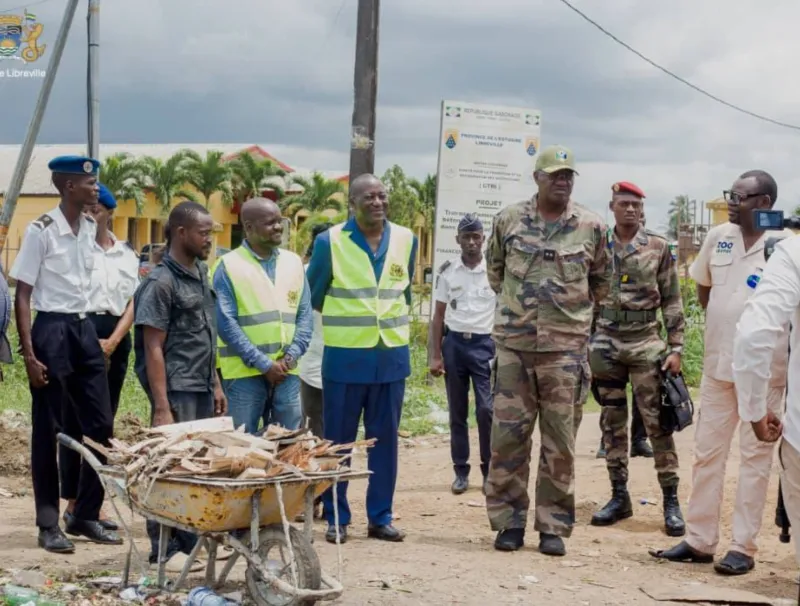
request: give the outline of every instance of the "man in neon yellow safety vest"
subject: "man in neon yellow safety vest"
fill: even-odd
[[[355,441],[362,412],[366,438],[377,438],[377,443],[368,452],[369,482],[367,497],[368,536],[379,540],[403,541],[405,534],[392,525],[392,507],[398,467],[398,432],[406,381],[410,373],[409,337],[411,284],[417,247],[416,239],[410,230],[387,220],[388,198],[384,185],[372,174],[358,176],[350,185],[350,203],[355,216],[317,236],[307,272],[313,307],[322,313],[324,347],[322,364],[324,435],[337,444]],[[347,499],[347,483],[337,486],[339,528],[335,527],[332,490],[323,494],[324,512],[328,525],[326,541],[346,541],[351,514]]]
[[[297,368],[298,361],[307,350],[313,331],[313,320],[309,290],[301,258],[291,251],[279,249],[283,228],[280,209],[273,201],[263,198],[254,198],[243,203],[240,217],[246,237],[241,246],[219,258],[213,270],[213,283],[217,296],[216,310],[218,333],[219,368],[231,415],[237,427],[243,425],[250,434],[256,432],[262,419],[265,426],[271,422],[293,430],[301,427],[300,384]]]

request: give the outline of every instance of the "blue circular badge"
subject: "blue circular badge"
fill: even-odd
[[[746,282],[749,287],[755,289],[760,281],[761,277],[762,276],[755,274],[751,274],[753,275],[748,276]]]

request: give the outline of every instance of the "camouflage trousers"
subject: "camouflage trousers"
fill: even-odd
[[[492,529],[498,531],[526,527],[530,500],[528,493],[533,430],[538,416],[541,439],[535,499],[535,531],[569,538],[575,521],[574,476],[574,453],[575,439],[589,391],[590,373],[585,353],[536,353],[515,351],[498,346],[493,389],[494,397],[494,412],[491,437],[492,454],[488,476],[486,496],[487,511]]]
[[[661,429],[659,420],[661,379],[659,365],[659,359],[666,350],[666,346],[657,333],[622,339],[603,331],[598,331],[591,336],[589,352],[589,360],[601,407],[601,426],[603,433],[603,442],[607,452],[606,461],[611,483],[627,483],[629,443],[628,432],[628,413],[626,387],[630,379],[634,394],[634,406],[638,406],[648,436],[651,442],[659,484],[663,487],[678,485],[679,462],[672,434],[666,434]]]

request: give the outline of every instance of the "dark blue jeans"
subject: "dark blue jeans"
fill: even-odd
[[[214,399],[213,392],[169,392],[168,397],[172,414],[176,423],[186,422],[214,417]],[[179,551],[189,554],[197,542],[197,537],[192,533],[175,529],[168,529],[169,542],[166,553],[167,560]],[[156,563],[158,559],[160,534],[161,525],[153,521],[147,521],[146,525],[151,544],[150,563]],[[151,403],[151,418],[154,406],[152,396],[148,391],[148,396]]]

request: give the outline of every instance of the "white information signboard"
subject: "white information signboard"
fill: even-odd
[[[455,240],[458,223],[466,213],[476,213],[483,223],[487,238],[491,231],[494,217],[503,207],[530,197],[534,192],[533,170],[540,147],[541,112],[534,109],[475,104],[456,101],[444,101],[442,105],[437,182],[433,267],[434,276],[442,263],[459,255],[461,251]],[[435,306],[431,304],[431,315]]]

